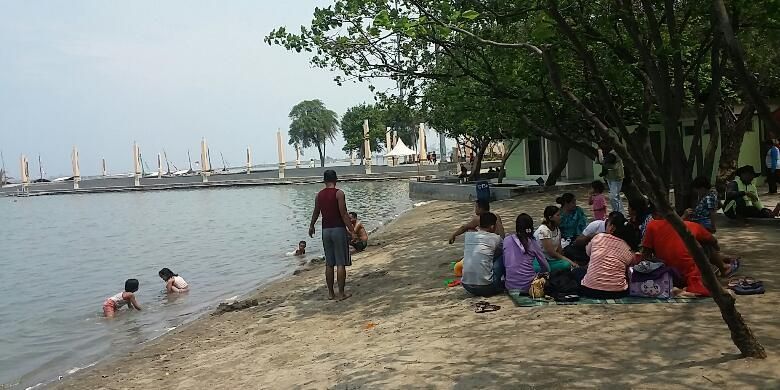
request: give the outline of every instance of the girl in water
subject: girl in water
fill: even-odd
[[[158,275],[166,282],[166,292],[171,293],[188,292],[188,283],[181,277],[177,274],[173,273],[169,268],[164,268],[159,271]]]
[[[140,312],[141,308],[136,299],[134,293],[138,291],[139,283],[137,279],[128,279],[125,283],[124,291],[107,298],[103,305],[103,310],[105,317],[110,318],[114,317],[116,310],[120,309],[122,306],[127,305],[128,309],[134,308]]]

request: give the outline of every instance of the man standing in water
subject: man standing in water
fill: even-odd
[[[336,171],[328,169],[324,173],[324,179],[325,187],[315,196],[315,204],[309,228],[309,234],[313,239],[315,231],[314,225],[322,213],[322,239],[326,262],[326,282],[330,300],[336,299],[341,300],[348,298],[352,295],[345,292],[346,267],[351,265],[351,261],[349,245],[354,235],[354,230],[347,211],[344,191],[336,188],[337,176]],[[334,267],[336,268],[338,288],[338,295],[334,291]]]

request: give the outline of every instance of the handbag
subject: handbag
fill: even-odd
[[[541,275],[537,274],[533,280],[530,286],[528,291],[528,295],[532,298],[536,299],[537,298],[545,298],[545,286],[547,279]]]

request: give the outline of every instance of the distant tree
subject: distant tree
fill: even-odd
[[[312,147],[313,146],[317,148],[320,159],[321,167],[324,167],[325,161],[325,146],[328,141],[333,141],[338,130],[338,121],[336,113],[326,108],[322,101],[317,99],[303,101],[294,106],[288,116],[292,121],[289,132],[289,144],[293,145],[297,144],[304,148]]]
[[[384,145],[386,140],[385,135],[387,127],[383,110],[376,106],[363,103],[349,108],[342,117],[341,122],[341,130],[345,141],[344,152],[359,151],[361,157],[365,156],[364,147],[363,123],[366,118],[369,122],[369,140],[372,151],[380,151],[384,148],[389,149],[390,145]]]

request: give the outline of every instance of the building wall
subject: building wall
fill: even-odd
[[[758,171],[762,170],[764,163],[764,157],[761,143],[764,138],[762,126],[758,118],[754,118],[752,129],[746,132],[740,152],[738,166],[751,165]],[[575,151],[570,151],[569,172],[573,180],[598,180],[603,167],[596,162]],[[534,180],[540,175],[527,175],[527,151],[525,140],[506,162],[507,179],[528,180]],[[656,133],[655,148],[662,148],[665,141],[665,135],[660,125],[651,127],[651,134]],[[693,135],[684,135],[684,149],[688,155],[693,139]],[[718,157],[720,153],[720,145],[718,145],[714,167],[711,177],[713,182],[718,169]],[[684,131],[686,126],[693,126],[694,119],[687,119],[680,122]],[[704,134],[702,144],[706,148],[710,138],[709,134]],[[763,184],[763,178],[757,178],[758,183]],[[551,159],[551,165],[555,162]]]

